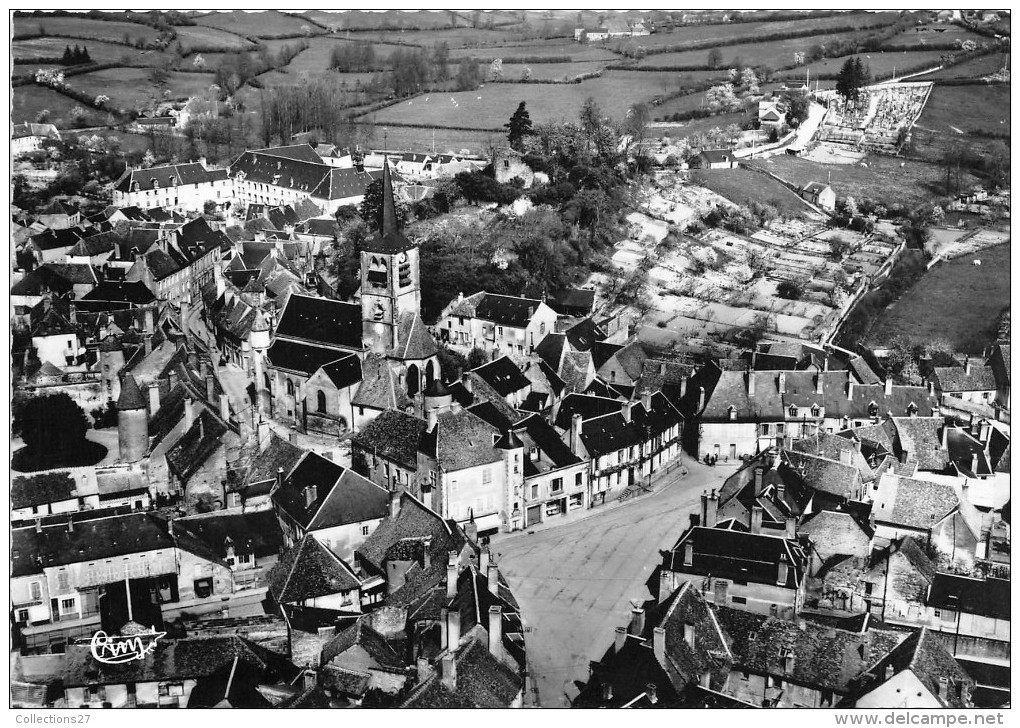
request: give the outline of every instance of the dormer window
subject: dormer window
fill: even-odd
[[[735,407],[731,405],[731,406],[728,407],[728,411],[729,419],[731,420],[735,420],[736,418],[737,411]]]
[[[175,186],[177,183],[177,178],[174,176],[170,176],[169,180],[170,186]]]
[[[135,181],[131,184],[132,192],[136,192],[140,191],[140,186],[139,182]]]
[[[152,184],[153,189],[159,189],[160,187],[158,180],[151,178],[150,180]]]
[[[795,406],[790,406],[789,409],[789,416],[792,417],[797,417],[798,415],[798,408]]]
[[[908,404],[906,409],[908,416],[914,416],[917,414],[918,408],[915,403],[912,402]]]
[[[878,416],[879,409],[877,404],[872,401],[868,406],[869,416],[874,418]]]
[[[820,416],[820,409],[817,405],[813,405],[811,408],[811,416],[816,418]]]

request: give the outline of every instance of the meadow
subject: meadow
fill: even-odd
[[[310,10],[299,14],[323,26],[336,30],[350,29],[355,30],[369,30],[381,27],[436,28],[444,28],[450,26],[466,26],[470,24],[468,19],[453,11],[392,11],[386,14],[356,10],[342,13],[319,10]]]
[[[521,101],[526,103],[533,123],[543,123],[576,120],[578,111],[589,96],[595,99],[605,113],[617,121],[622,120],[630,106],[676,88],[675,74],[663,74],[627,71],[607,71],[602,77],[573,84],[511,84],[487,83],[476,91],[460,92],[440,92],[421,95],[374,113],[361,119],[381,124],[397,122],[451,127],[455,126],[479,129],[496,129],[502,127]]]
[[[102,63],[120,61],[127,58],[132,63],[153,61],[157,59],[166,58],[166,54],[153,53],[142,55],[135,49],[124,45],[95,40],[87,40],[65,36],[47,36],[23,40],[16,40],[11,43],[11,53],[16,62],[27,61],[36,58],[48,58],[61,57],[66,47],[82,46],[86,47],[93,62]]]
[[[41,31],[46,35],[50,35],[84,39],[111,40],[117,42],[141,40],[146,41],[155,40],[158,34],[153,27],[135,23],[103,20],[83,17],[61,17],[15,17],[12,22],[14,39],[24,35],[35,35]]]
[[[886,346],[897,336],[903,335],[914,343],[922,344],[937,337],[948,339],[958,351],[977,353],[994,341],[999,315],[1010,302],[1010,244],[1007,243],[950,261],[937,264],[923,275],[899,300],[884,310],[874,323],[866,339],[869,346]],[[981,259],[981,266],[973,266],[973,259]]]
[[[225,52],[241,50],[249,50],[254,47],[252,43],[244,37],[235,33],[215,28],[196,25],[197,26],[176,26],[174,29],[177,34],[177,39],[186,53],[194,48],[202,49],[213,48]]]
[[[918,76],[916,80],[934,80],[982,78],[996,73],[1001,70],[1007,59],[1001,54],[994,53],[977,57],[955,65],[950,66],[929,74]]]
[[[895,71],[898,77],[908,72],[937,67],[946,51],[891,51],[889,52],[872,52],[826,59],[800,67],[793,71],[789,71],[778,74],[783,78],[791,78],[804,79],[809,69],[812,80],[822,75],[834,79],[847,59],[857,56],[868,65],[874,79],[879,80],[889,79]]]
[[[290,16],[275,10],[257,11],[237,11],[224,13],[216,12],[194,18],[197,25],[223,30],[249,37],[270,38],[294,34],[316,34],[326,32],[302,19]]]
[[[451,59],[467,57],[490,60],[498,57],[509,63],[512,59],[543,57],[569,57],[573,61],[591,61],[620,62],[620,57],[608,50],[597,45],[581,44],[571,41],[551,41],[543,43],[508,44],[492,48],[464,48],[452,49],[450,55]]]
[[[906,30],[884,42],[883,47],[892,48],[915,45],[921,43],[925,43],[942,45],[954,43],[957,39],[961,41],[970,40],[981,43],[985,38],[959,25],[931,23]]]
[[[53,124],[60,120],[69,123],[71,110],[80,104],[72,99],[48,88],[34,85],[13,87],[12,94],[11,118],[13,122],[36,121],[40,112],[47,109],[50,113],[49,120]]]
[[[799,216],[812,212],[811,208],[794,192],[777,181],[761,173],[746,169],[732,169],[730,170],[696,170],[691,173],[692,182],[713,191],[737,204],[744,205],[754,202],[773,205],[785,216]]]
[[[104,94],[110,97],[114,106],[126,109],[143,107],[158,95],[149,78],[148,69],[128,68],[111,68],[75,76],[68,80],[68,85],[72,88],[92,94]],[[206,92],[213,79],[211,75],[203,73],[171,72],[168,84],[171,99],[183,99]]]
[[[794,63],[794,52],[806,52],[814,45],[824,45],[834,40],[845,38],[844,34],[822,34],[820,35],[782,40],[766,41],[754,44],[739,45],[723,49],[723,58],[720,67],[724,74],[727,68],[749,65],[764,65],[776,68],[788,66]],[[708,64],[709,49],[694,50],[650,55],[640,61],[637,67],[703,66]]]

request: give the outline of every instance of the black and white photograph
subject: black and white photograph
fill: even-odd
[[[786,709],[767,725],[1007,724],[1010,710],[1011,16],[1009,9],[254,9],[72,9],[10,9],[9,706],[19,723],[87,723],[95,709],[436,709],[582,709],[710,709]]]

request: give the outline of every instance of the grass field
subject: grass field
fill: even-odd
[[[949,339],[957,349],[975,353],[994,341],[1000,311],[1010,304],[1010,243],[935,265],[897,302],[881,313],[866,338],[869,346],[888,345],[897,335],[903,335],[915,343],[924,343],[936,337]],[[973,259],[981,259],[982,266],[972,265]]]
[[[149,80],[149,73],[148,69],[128,68],[114,68],[101,70],[72,77],[68,82],[70,87],[92,94],[104,94],[109,96],[116,107],[127,109],[137,108],[145,104],[158,92]],[[205,92],[213,81],[213,77],[209,74],[197,73],[173,72],[170,77],[169,86],[172,99],[182,99]]]
[[[844,34],[827,34],[815,36],[734,46],[722,50],[723,58],[721,66],[724,73],[727,68],[736,66],[735,60],[742,60],[742,65],[766,65],[774,68],[790,65],[794,60],[793,56],[795,52],[807,52],[810,47],[816,44],[825,44],[837,39],[843,38]],[[639,67],[707,65],[709,50],[698,50],[649,55],[639,63]]]
[[[469,21],[457,13],[449,11],[392,11],[386,14],[356,10],[344,12],[333,12],[321,10],[313,10],[302,13],[321,25],[337,30],[346,29],[372,29],[384,24],[388,27],[396,27],[400,26],[426,28],[430,27],[465,26],[469,25]]]
[[[400,127],[385,127],[381,125],[375,125],[370,128],[375,132],[370,145],[381,148],[385,145],[390,148],[421,152],[431,152],[433,148],[433,137],[435,141],[435,150],[439,153],[460,153],[463,149],[472,154],[487,154],[492,146],[506,143],[506,135],[502,131],[482,132],[435,129],[423,129]]]
[[[681,126],[657,127],[651,130],[650,134],[659,137],[667,135],[674,139],[682,139],[696,133],[705,133],[717,127],[724,128],[731,124],[741,124],[750,118],[744,111],[726,114],[683,122]]]
[[[214,48],[226,52],[253,48],[253,44],[242,36],[221,29],[195,25],[197,26],[176,26],[177,39],[186,52],[192,48]]]
[[[944,170],[936,165],[913,161],[902,161],[889,157],[870,155],[866,158],[867,167],[856,165],[828,165],[787,155],[778,155],[755,163],[799,187],[814,181],[828,181],[839,199],[852,196],[859,201],[869,197],[888,207],[897,203],[909,206],[934,203],[936,199],[944,197]],[[966,189],[977,181],[969,175],[961,173],[961,188]]]
[[[932,73],[917,77],[915,80],[932,80],[966,78],[982,78],[998,72],[1003,66],[1006,59],[1000,54],[996,53],[981,56],[940,70]]]
[[[709,189],[738,204],[746,204],[751,202],[766,203],[776,206],[784,216],[800,216],[813,211],[794,192],[768,176],[746,169],[734,169],[730,170],[697,170],[692,173],[692,182]]]
[[[883,44],[883,47],[891,48],[914,45],[920,43],[944,44],[951,43],[958,39],[962,41],[967,40],[984,41],[984,37],[958,25],[933,23],[909,29],[891,38]]]
[[[969,86],[935,86],[917,123],[918,128],[944,132],[956,133],[955,128],[967,133],[980,130],[1009,133],[1011,120],[1010,87],[1005,85],[973,85]]]
[[[76,45],[87,47],[92,62],[103,63],[118,61],[126,57],[132,61],[167,58],[166,54],[152,53],[143,56],[135,49],[123,45],[94,40],[84,41],[80,38],[53,36],[47,37],[13,41],[11,45],[11,54],[16,59],[46,58],[61,57],[67,45],[72,48]]]
[[[673,113],[690,111],[704,107],[705,92],[693,93],[671,99],[658,106],[652,107],[651,112],[653,117],[665,117]],[[778,90],[782,84],[766,84],[760,88],[764,92],[768,92]],[[689,79],[694,73],[671,74],[680,78],[679,83],[690,83]],[[672,75],[665,72],[661,72],[665,75]]]
[[[863,53],[856,55],[869,65],[873,77],[888,78],[894,71],[898,76],[905,72],[938,66],[945,52],[935,51],[906,51],[900,52]],[[793,71],[782,72],[781,77],[803,79],[810,68],[811,78],[821,75],[835,76],[850,56],[827,59],[803,66]]]
[[[32,85],[15,87],[12,90],[12,97],[11,120],[18,122],[26,121],[35,122],[40,111],[47,110],[51,111],[49,119],[51,123],[55,123],[62,128],[66,125],[57,122],[70,120],[70,111],[76,106],[81,105],[74,100],[48,88]]]
[[[135,23],[99,20],[83,17],[18,17],[13,19],[13,37],[24,34],[36,34],[41,27],[47,35],[64,36],[74,38],[122,41],[126,35],[133,43],[136,38],[148,41],[156,38],[158,34],[152,27]]]
[[[504,62],[503,67],[504,78],[508,80],[516,80],[520,79],[525,68],[529,68],[531,72],[531,77],[536,80],[567,80],[582,74],[595,72],[605,67],[606,63],[602,61],[589,61],[585,62],[561,63],[514,64]]]
[[[501,128],[522,100],[526,102],[532,121],[536,123],[558,122],[564,120],[576,121],[578,112],[588,96],[595,98],[605,113],[616,120],[622,120],[630,106],[675,88],[675,74],[620,71],[609,71],[599,78],[568,85],[524,84],[486,84],[477,91],[427,94],[382,110],[363,120],[379,123],[398,122],[486,129]]]
[[[361,32],[351,35],[356,39],[394,41],[406,44],[425,46],[432,46],[445,41],[451,49],[470,47],[476,48],[497,46],[503,44],[520,40],[520,35],[509,30],[493,29],[456,28],[426,31],[409,30],[405,31]]]
[[[487,48],[460,48],[451,50],[450,59],[465,57],[490,58],[500,57],[509,63],[511,58],[562,56],[570,57],[574,61],[619,61],[620,57],[608,50],[594,45],[583,45],[575,42],[551,41],[546,43],[510,44]]]
[[[245,36],[260,37],[273,37],[286,34],[313,33],[322,33],[321,29],[298,18],[292,17],[275,10],[264,11],[235,11],[223,13],[217,12],[195,18],[197,25],[220,29]]]
[[[658,33],[633,39],[634,45],[649,48],[666,47],[698,43],[712,42],[718,45],[725,45],[739,39],[753,38],[791,32],[813,31],[820,35],[825,34],[828,29],[853,25],[858,28],[865,28],[885,25],[894,21],[897,14],[888,12],[849,15],[845,14],[829,17],[798,20],[719,24],[713,25],[696,25],[686,26],[667,33]]]

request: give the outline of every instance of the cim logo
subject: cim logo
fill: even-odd
[[[105,664],[120,664],[135,660],[141,660],[148,654],[154,651],[159,639],[165,636],[166,632],[157,632],[153,627],[149,631],[133,635],[107,635],[103,630],[94,634],[90,642],[91,653],[96,660]]]

